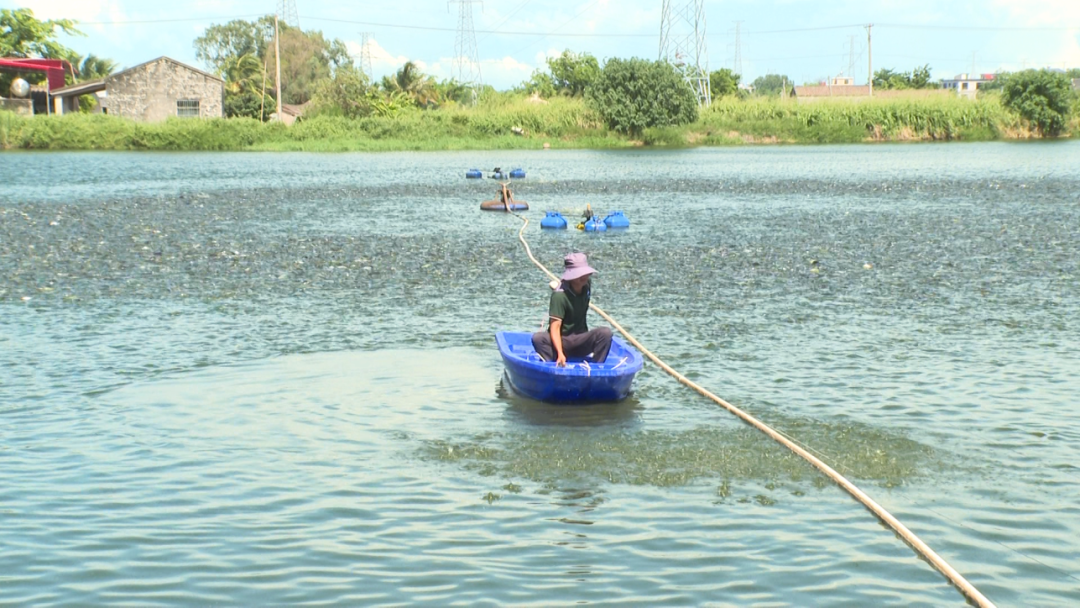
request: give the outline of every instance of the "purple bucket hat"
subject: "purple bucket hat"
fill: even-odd
[[[564,272],[561,278],[564,281],[570,281],[596,272],[596,270],[589,266],[585,253],[570,253],[564,259]]]

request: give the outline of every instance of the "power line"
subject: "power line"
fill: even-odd
[[[914,29],[937,30],[982,31],[1028,31],[1032,32],[1045,31],[1072,31],[1080,29],[1078,26],[1059,26],[1055,27],[1049,26],[975,26],[941,25],[917,24],[880,24],[874,23],[875,27],[883,27],[893,29]]]
[[[166,23],[193,22],[198,22],[216,20],[232,20],[266,16],[265,12],[252,14],[229,16],[206,17],[186,18],[164,19],[131,20],[125,21],[100,21],[96,22],[80,21],[75,22],[75,26],[84,25],[115,25],[119,26],[128,25],[136,25]]]
[[[478,34],[489,35],[493,34],[544,38],[552,36],[590,38],[655,38],[654,34],[608,34],[586,33],[562,33],[558,31],[562,27],[567,26],[598,3],[595,0],[563,25],[558,27],[555,31],[511,31],[489,30],[473,30]],[[309,17],[305,16],[307,20],[393,28],[426,31],[456,32],[458,28],[453,28],[409,25],[326,18]]]
[[[500,28],[508,22],[509,22],[511,18],[519,12],[526,6],[527,6],[530,0],[524,0],[510,11],[505,18],[493,27],[494,32],[498,32]]]
[[[888,23],[879,24],[875,23],[875,27],[891,29],[977,31],[1006,31],[1029,32],[1056,31],[1074,31],[1080,29],[1080,25],[1064,26],[1027,27],[1019,26],[977,26]],[[76,25],[116,26],[243,19],[266,16],[265,12],[229,16],[218,16],[100,21],[76,21]],[[597,38],[654,38],[655,34],[629,33],[616,34],[544,32],[526,31],[475,30],[477,34],[490,34],[545,37],[550,36]],[[428,31],[456,31],[456,28],[432,27],[309,16],[305,15],[304,20]],[[853,24],[752,31],[742,33],[755,35],[791,33],[859,28],[865,27],[865,23]]]
[[[1007,31],[1030,32],[1055,31],[1074,31],[1080,29],[1080,25],[1051,27],[973,26],[888,23],[882,24],[875,23],[875,27],[891,29],[977,31]],[[75,25],[116,26],[243,19],[266,16],[264,12],[230,16],[213,16],[157,19],[141,19],[118,21],[77,21]],[[593,38],[654,38],[655,34],[631,33],[564,33],[557,31],[542,32],[534,31],[475,30],[476,34],[546,37],[551,36]],[[426,31],[439,31],[454,32],[457,28],[433,27],[309,16],[305,15],[304,20]],[[762,35],[863,28],[865,24],[852,24],[769,30],[749,31],[743,34]]]
[[[594,0],[580,11],[568,20],[557,27],[555,32],[543,33],[538,40],[529,43],[513,51],[508,55],[515,55],[524,50],[541,42],[549,36],[558,35],[562,35],[556,33],[564,27],[576,21],[580,17],[597,5],[600,0]],[[628,37],[652,37],[649,35],[625,35]],[[569,35],[572,36],[585,36],[583,35]]]

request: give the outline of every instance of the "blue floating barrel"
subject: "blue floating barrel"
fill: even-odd
[[[508,176],[513,179],[522,179],[526,177],[526,173],[522,168],[518,168],[510,171]]]
[[[607,230],[607,225],[597,217],[592,217],[585,222],[584,229],[587,232],[603,232]]]
[[[603,220],[605,225],[609,228],[629,228],[630,224],[629,219],[624,215],[623,211],[617,211],[612,212]]]
[[[493,172],[490,176],[490,178],[495,179],[505,179],[507,178],[507,174],[503,172]]]
[[[569,226],[567,221],[558,211],[547,211],[545,217],[541,221],[541,227],[547,229],[565,229]]]
[[[466,178],[471,179],[478,179],[483,177],[483,173],[478,169],[471,169],[466,172]]]

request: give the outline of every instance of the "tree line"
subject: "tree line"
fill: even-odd
[[[439,80],[425,73],[412,61],[375,83],[355,64],[343,41],[281,22],[276,29],[273,15],[252,21],[238,20],[210,26],[194,42],[197,59],[225,81],[225,116],[268,120],[276,106],[276,48],[280,48],[282,103],[310,105],[312,112],[350,117],[393,116],[403,111],[430,110],[499,95],[564,96],[584,99],[613,131],[638,136],[647,128],[683,125],[698,119],[698,99],[680,68],[663,61],[613,58],[601,64],[592,54],[569,51],[547,59],[545,69],[539,69],[511,91],[499,93],[489,86],[476,89],[451,79]],[[67,79],[87,80],[107,76],[117,69],[116,62],[89,54],[83,56],[57,42],[58,34],[82,35],[73,19],[37,20],[30,9],[0,9],[0,56],[67,59],[77,71]],[[1003,104],[1030,122],[1041,134],[1057,135],[1067,127],[1069,117],[1080,105],[1068,78],[1080,78],[1080,69],[1065,73],[1037,69],[1000,75],[983,90],[999,90]],[[722,68],[708,74],[712,98],[787,95],[794,82],[784,74],[765,74],[746,86],[741,86],[741,75]],[[874,72],[873,86],[880,90],[936,88],[928,64],[906,72],[885,68]],[[12,76],[0,73],[0,90],[7,90]]]
[[[0,57],[13,58],[39,58],[64,60],[70,63],[74,72],[65,73],[66,84],[74,84],[75,80],[86,81],[105,77],[115,72],[118,66],[116,62],[90,53],[83,55],[59,43],[56,37],[61,33],[73,36],[85,35],[76,27],[76,22],[70,19],[38,20],[30,9],[0,9]],[[0,71],[0,94],[8,92],[12,83],[19,75]],[[80,100],[88,112],[95,102],[92,96],[85,96]]]

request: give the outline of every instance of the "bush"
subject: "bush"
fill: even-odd
[[[1057,136],[1067,127],[1072,97],[1071,82],[1064,74],[1041,70],[1027,70],[1011,74],[1004,80],[1001,101],[1008,108],[1016,112],[1036,128],[1042,136]]]
[[[589,103],[612,130],[634,136],[640,136],[646,128],[676,126],[694,122],[699,117],[696,95],[684,78],[669,63],[661,61],[652,62],[637,58],[625,60],[614,58],[607,61],[598,78],[586,93]]]

